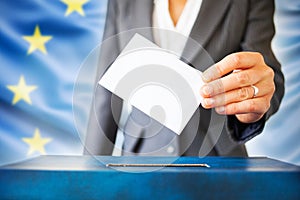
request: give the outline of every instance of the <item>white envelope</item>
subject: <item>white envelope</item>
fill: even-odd
[[[130,41],[122,52],[99,81],[99,84],[146,114],[174,132],[179,135],[186,125],[201,102],[202,98],[199,92],[203,84],[201,72],[183,62],[176,56],[170,52],[160,48],[145,38],[140,35],[136,34]]]

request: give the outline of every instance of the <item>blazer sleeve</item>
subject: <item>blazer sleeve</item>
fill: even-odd
[[[241,142],[245,142],[249,140],[262,132],[266,121],[278,110],[282,99],[284,94],[284,78],[283,74],[281,70],[281,66],[274,55],[271,46],[271,42],[275,33],[275,29],[273,20],[274,10],[274,0],[250,0],[249,3],[248,23],[245,32],[241,47],[243,51],[249,51],[260,52],[263,56],[266,64],[271,67],[274,71],[275,75],[274,80],[276,89],[271,101],[270,107],[269,109],[262,119],[255,123],[247,124],[242,123],[234,116],[228,116],[227,121],[227,128],[230,134],[235,141]]]

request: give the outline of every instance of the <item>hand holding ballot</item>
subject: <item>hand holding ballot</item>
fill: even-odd
[[[262,118],[269,108],[271,99],[275,90],[273,70],[265,64],[262,56],[258,53],[248,52],[237,53],[229,55],[219,62],[209,68],[203,73],[202,78],[206,84],[202,85],[201,73],[181,61],[173,55],[164,51],[160,48],[144,38],[137,34],[129,43],[125,49],[113,64],[104,76],[99,83],[120,97],[125,101],[136,107],[172,130],[178,134],[180,134],[194,112],[201,102],[201,98],[196,92],[201,88],[200,93],[203,97],[202,104],[203,108],[215,108],[219,114],[234,115],[243,123],[248,123],[255,122]],[[180,81],[182,78],[189,83],[188,87],[192,88],[193,92],[187,96],[178,97],[174,98],[174,91],[177,91],[175,95],[179,95],[182,84]],[[126,82],[122,82],[122,89],[117,87],[121,80],[130,73],[134,72],[136,69],[148,65],[148,66]],[[165,111],[166,118],[162,118],[159,113],[153,113],[151,108],[158,105]],[[132,86],[134,79],[142,78],[143,80],[135,83],[140,85]],[[172,86],[164,80],[173,78],[174,83]],[[173,77],[171,71],[175,72],[181,76],[177,79]],[[149,65],[161,65],[156,69],[150,70]],[[197,99],[194,104],[188,101],[191,97]],[[190,111],[183,109],[185,104],[190,105]],[[160,80],[156,78],[161,74],[164,75]],[[138,52],[136,50],[137,44],[141,46]],[[163,68],[168,69],[166,72]],[[183,124],[180,123],[184,120]]]
[[[270,101],[275,91],[274,78],[274,72],[270,67],[266,65],[261,54],[250,52],[242,52],[229,55],[208,69],[203,74],[203,79],[206,83],[201,89],[201,93],[204,98],[203,101],[202,106],[206,108],[216,108],[216,110],[219,114],[234,115],[243,123],[250,123],[255,122],[262,118],[265,113],[267,112],[270,107]]]

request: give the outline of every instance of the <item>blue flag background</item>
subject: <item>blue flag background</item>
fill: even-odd
[[[262,134],[250,141],[247,146],[249,154],[253,156],[266,156],[300,165],[300,125],[299,121],[300,113],[300,44],[300,1],[290,0],[276,0],[275,24],[276,28],[276,33],[273,44],[274,52],[281,63],[283,72],[285,76],[285,95],[281,104],[280,110],[269,120]]]
[[[72,109],[72,99],[74,83],[78,74],[81,63],[95,46],[101,42],[104,24],[107,0],[53,0],[49,1],[43,0],[0,0],[0,22],[1,26],[0,37],[0,139],[0,165],[21,160],[42,154],[82,154],[82,143],[78,136],[74,123]]]

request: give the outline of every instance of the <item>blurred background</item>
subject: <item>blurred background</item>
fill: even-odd
[[[279,110],[267,123],[263,133],[251,141],[247,145],[247,149],[250,156],[265,156],[300,165],[300,83],[300,0],[275,0],[276,7],[274,20],[276,29],[276,33],[272,43],[275,54],[281,63],[283,72],[285,76],[285,95]]]
[[[106,13],[107,0],[33,0],[29,1],[19,0],[1,0],[0,5],[0,141],[0,165],[19,161],[41,155],[81,155],[83,147],[82,138],[78,132],[84,132],[88,113],[86,109],[90,103],[94,73],[82,70],[82,66],[95,66],[98,58],[94,49],[101,42]],[[248,143],[247,148],[250,156],[265,156],[300,165],[300,123],[298,118],[300,114],[300,55],[300,1],[290,0],[282,1],[276,0],[275,25],[277,30],[273,43],[274,51],[282,65],[286,80],[286,93],[279,112],[269,120],[263,133]],[[78,95],[74,89],[77,83],[81,89],[86,93]],[[73,95],[82,99],[82,105],[73,103]],[[75,109],[76,117],[72,116]],[[88,63],[85,61],[88,56]]]

